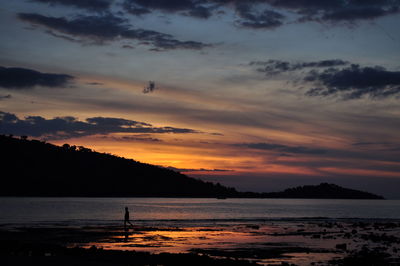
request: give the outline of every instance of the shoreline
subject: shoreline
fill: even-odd
[[[222,201],[228,199],[277,199],[300,200],[379,200],[377,201],[386,200],[400,200],[400,199],[382,198],[337,198],[305,197],[231,197],[229,196],[222,198],[210,196],[203,196],[205,197],[197,196],[194,197],[174,195],[170,196],[163,196],[151,195],[147,196],[143,195],[135,196],[118,196],[112,195],[114,196],[104,195],[106,196],[98,195],[94,196],[76,195],[67,196],[47,195],[0,195],[0,198],[128,198],[126,199],[133,198],[150,198],[171,199],[175,198],[180,199],[217,199]],[[250,193],[255,193],[254,191]]]
[[[400,263],[399,257],[400,247],[400,220],[394,220],[382,219],[373,221],[368,219],[344,220],[332,220],[303,220],[269,221],[261,222],[254,221],[250,222],[194,224],[190,226],[185,226],[174,224],[157,225],[135,223],[134,228],[130,228],[129,232],[125,232],[122,225],[88,225],[74,226],[70,224],[33,224],[9,224],[0,226],[0,239],[2,243],[8,243],[10,249],[9,253],[2,255],[10,257],[19,246],[54,246],[54,250],[50,249],[50,255],[56,250],[62,250],[61,254],[69,254],[75,259],[84,261],[95,253],[105,257],[111,254],[122,257],[123,252],[133,252],[134,256],[145,256],[141,253],[146,253],[147,262],[143,260],[143,265],[163,254],[175,261],[175,265],[180,265],[180,260],[189,257],[195,261],[204,256],[210,265],[250,265],[254,263],[261,265],[333,265],[348,265],[343,263],[347,260],[361,260],[367,258],[372,261],[380,260],[385,263],[392,262]],[[231,261],[219,261],[219,259],[232,259],[243,264],[235,264]],[[26,258],[30,254],[26,252],[22,257]],[[81,254],[81,258],[73,254]],[[174,265],[165,263],[159,265]]]

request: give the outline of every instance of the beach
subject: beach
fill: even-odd
[[[300,219],[273,221],[248,221],[244,222],[222,221],[207,222],[200,226],[194,224],[184,227],[135,225],[126,232],[122,225],[80,226],[64,224],[38,224],[27,227],[15,225],[2,225],[0,232],[2,249],[0,254],[9,261],[7,265],[23,265],[28,261],[38,261],[42,264],[50,264],[60,261],[74,263],[78,265],[110,265],[114,263],[122,265],[203,265],[207,264],[216,265],[347,265],[393,265],[400,265],[400,220],[334,219],[320,219]]]
[[[2,261],[7,261],[7,265],[56,265],[159,265],[352,265],[399,265],[400,235],[400,200],[327,200],[285,199],[242,199],[148,198],[25,198],[2,197],[0,201],[0,236]],[[129,207],[132,226],[124,227],[124,207]]]

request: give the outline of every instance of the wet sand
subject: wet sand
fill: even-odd
[[[69,226],[64,224],[56,225],[31,225],[27,227],[19,225],[4,225],[0,227],[1,255],[7,258],[11,265],[23,265],[15,262],[38,258],[55,262],[59,257],[66,261],[76,260],[84,265],[107,265],[109,255],[119,265],[179,265],[194,265],[198,262],[207,259],[204,265],[248,265],[256,263],[260,265],[400,265],[400,221],[392,220],[334,220],[316,219],[310,220],[276,221],[224,223],[215,222],[200,226],[196,225],[175,227],[171,226],[148,226],[144,223],[131,227],[126,231],[120,225],[90,226]],[[94,253],[98,261],[92,264],[88,262]]]

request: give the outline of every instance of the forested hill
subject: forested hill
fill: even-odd
[[[269,198],[292,198],[325,199],[383,199],[383,197],[370,193],[352,189],[344,188],[334,184],[322,183],[318,185],[301,186],[287,189],[281,192],[262,193],[262,197]]]
[[[66,144],[61,147],[36,140],[29,140],[24,137],[18,138],[0,135],[1,177],[0,195],[5,196],[83,196],[87,197],[96,196],[118,197],[141,196],[206,197],[234,197],[239,193],[234,189],[211,183],[198,180],[168,169],[108,154],[96,152],[83,147],[77,147]]]
[[[140,162],[108,154],[96,152],[81,146],[77,147],[64,144],[62,147],[36,140],[29,140],[25,137],[17,138],[9,136],[0,135],[0,160],[1,164],[0,185],[0,196],[43,196],[122,197],[216,197],[220,198],[235,197],[258,198],[300,198],[355,199],[382,199],[382,197],[366,192],[344,188],[331,184],[323,183],[316,186],[305,186],[287,189],[281,192],[264,193],[244,192],[238,192],[233,188],[229,188],[221,185],[195,179],[169,169]]]

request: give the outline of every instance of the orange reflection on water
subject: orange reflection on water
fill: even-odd
[[[87,247],[94,245],[99,248],[118,250],[128,250],[145,251],[155,253],[169,252],[170,253],[178,253],[187,252],[193,249],[220,248],[233,248],[244,243],[254,243],[267,241],[266,237],[266,233],[272,233],[274,228],[263,227],[262,233],[247,226],[238,226],[224,229],[216,227],[210,227],[170,228],[151,230],[132,230],[129,232],[119,231],[119,234],[113,236],[109,239],[105,239],[96,243],[88,243]]]

